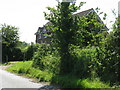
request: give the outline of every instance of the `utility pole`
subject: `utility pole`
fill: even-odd
[[[118,3],[118,16],[120,16],[120,0]]]

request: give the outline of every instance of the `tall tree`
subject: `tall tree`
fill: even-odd
[[[74,58],[73,60],[69,51],[69,46],[72,44],[77,45],[82,47],[85,46],[85,47],[89,45],[92,46],[98,46],[102,43],[102,39],[106,36],[107,32],[107,28],[105,28],[105,26],[100,20],[98,15],[94,12],[89,14],[82,17],[81,17],[78,15],[74,16],[73,13],[80,9],[81,7],[85,2],[81,2],[79,6],[77,6],[76,7],[75,2],[59,2],[57,8],[58,9],[48,7],[48,9],[50,12],[50,14],[45,13],[45,15],[46,19],[50,21],[49,28],[47,29],[51,29],[54,34],[53,33],[54,42],[57,43],[57,44],[61,58],[61,73],[68,73],[72,71],[72,67],[74,67]]]
[[[61,67],[60,73],[62,74],[66,74],[71,72],[72,71],[72,67],[74,67],[74,63],[71,62],[74,62],[69,52],[69,45],[72,44],[73,44],[74,38],[73,38],[75,34],[74,31],[75,33],[75,29],[73,29],[74,24],[74,20],[72,14],[78,10],[84,3],[82,1],[79,6],[76,6],[75,3],[67,2],[62,2],[60,3],[59,1],[57,8],[57,9],[52,8],[48,7],[48,10],[50,10],[50,14],[45,13],[45,15],[46,19],[50,21],[51,25],[51,29],[54,34],[55,39],[56,37],[56,42],[58,47],[61,58],[61,65],[60,69]]]
[[[0,30],[2,33],[2,58],[3,62],[6,62],[7,59],[7,61],[13,58],[12,52],[13,50],[16,46],[19,39],[18,34],[18,28],[15,27],[10,25],[3,24],[2,26],[1,24]]]
[[[108,35],[104,41],[103,45],[104,46],[100,47],[99,54],[99,61],[101,61],[101,66],[102,66],[100,70],[98,70],[102,72],[99,72],[102,77],[103,80],[107,80],[112,82],[110,83],[117,83],[115,82],[120,81],[120,67],[119,69],[120,63],[120,41],[119,43],[120,39],[120,20],[118,17],[113,25],[113,29]]]

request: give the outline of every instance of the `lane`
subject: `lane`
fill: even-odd
[[[19,76],[16,75],[1,69],[0,70],[0,90],[3,88],[40,88],[44,86],[44,85],[37,83],[31,82],[29,79]]]

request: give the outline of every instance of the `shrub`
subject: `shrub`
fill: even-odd
[[[43,57],[41,61],[40,62],[43,66],[43,68],[42,69],[48,72],[51,72],[55,74],[58,74],[60,70],[60,56],[58,56],[53,54],[51,55],[50,55]]]
[[[34,52],[36,52],[39,46],[39,44],[37,43],[35,44],[31,43],[31,45],[27,46],[27,48],[28,49],[24,50],[25,55],[25,59],[28,60],[32,60],[32,58],[34,54]]]
[[[12,53],[11,53],[13,57],[12,57],[10,61],[22,61],[23,59],[23,54],[21,50],[22,49],[16,48],[15,47],[12,51]]]
[[[33,57],[33,65],[32,66],[39,69],[43,71],[51,72],[56,74],[59,73],[59,68],[60,60],[60,56],[58,54],[57,50],[54,49],[54,47],[51,47],[50,44],[46,44],[42,43],[44,44],[40,44],[37,53],[36,51]]]
[[[75,46],[71,46],[70,51],[71,49],[71,53],[74,58],[74,64],[76,65],[74,65],[72,73],[82,78],[91,77],[92,77],[92,78],[96,76],[96,71],[99,65],[99,63],[97,59],[96,58],[96,48],[94,47],[88,47],[80,49],[79,47]]]
[[[51,49],[50,44],[47,44],[43,43],[39,45],[37,52],[34,53],[33,60],[33,67],[41,69],[43,69],[43,64],[41,62],[42,58],[46,57],[45,56],[53,54],[52,53],[52,47]]]

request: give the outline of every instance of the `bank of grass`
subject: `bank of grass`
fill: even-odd
[[[21,61],[19,62],[15,64],[14,64],[6,69],[8,71],[14,73],[20,74],[25,76],[34,78],[40,80],[38,81],[50,82],[52,78],[53,74],[51,73],[50,73],[36,69],[32,67],[32,63],[34,62],[31,61]]]
[[[90,78],[84,79],[80,79],[73,76],[73,77],[68,75],[66,76],[58,76],[54,77],[53,82],[56,82],[54,83],[59,84],[65,88],[69,88],[67,87],[72,88],[110,88],[109,85],[110,84],[106,84],[102,82],[98,79],[97,81],[97,79],[93,80],[89,79]]]
[[[24,75],[30,77],[37,79],[41,82],[50,82],[54,84],[57,84],[64,88],[109,88],[109,84],[106,84],[102,82],[98,79],[93,80],[87,79],[82,79],[82,80],[77,78],[74,76],[69,75],[61,76],[57,75],[57,76],[52,73],[47,73],[49,72],[39,70],[32,67],[32,63],[34,62],[30,61],[20,61],[22,62],[18,62],[14,64],[6,69],[7,71],[15,73]]]

